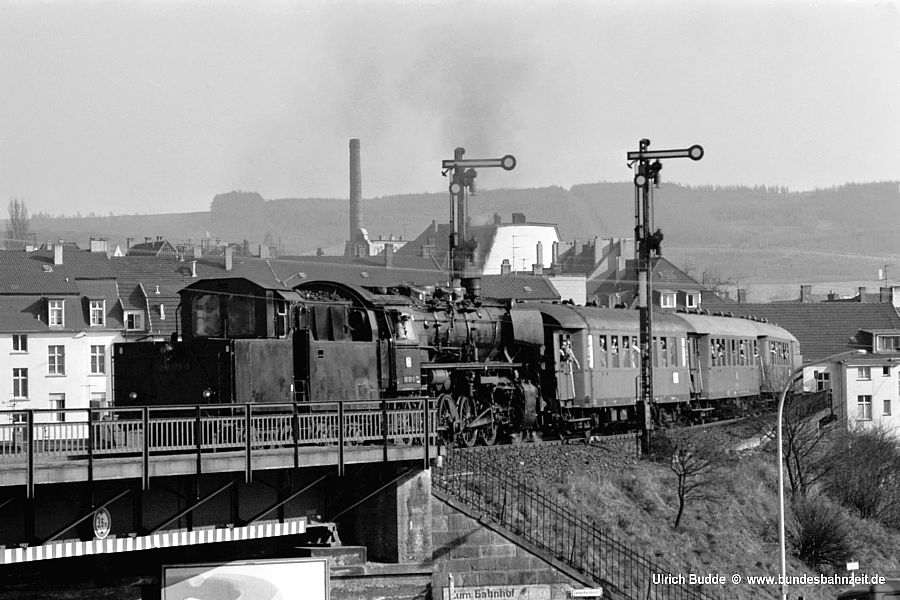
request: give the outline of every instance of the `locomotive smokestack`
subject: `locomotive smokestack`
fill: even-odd
[[[360,140],[355,138],[350,140],[349,144],[350,150],[350,161],[349,165],[350,173],[350,230],[348,240],[353,241],[356,235],[356,232],[362,228],[361,203],[362,196],[361,185],[360,146]]]

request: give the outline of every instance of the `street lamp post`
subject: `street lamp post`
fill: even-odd
[[[796,376],[803,373],[804,369],[817,364],[829,362],[844,356],[858,354],[865,354],[866,350],[853,350],[839,353],[806,363],[793,370],[787,380],[781,392],[777,414],[777,460],[779,468],[778,475],[779,505],[779,534],[781,575],[780,586],[782,600],[787,600],[786,581],[786,552],[785,529],[784,480],[783,433],[783,412],[786,396],[791,387]]]

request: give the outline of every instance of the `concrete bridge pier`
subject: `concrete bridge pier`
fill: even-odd
[[[342,510],[331,519],[337,522],[342,542],[346,545],[366,546],[369,560],[387,563],[430,563],[432,559],[432,549],[431,470],[422,468],[421,462],[411,466],[407,464],[388,463],[383,465],[364,465],[352,475],[341,480],[349,497],[358,499],[354,504]]]

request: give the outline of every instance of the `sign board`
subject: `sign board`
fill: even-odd
[[[850,571],[854,571],[859,569],[859,563],[857,562],[848,562],[847,565],[847,570]]]
[[[329,600],[329,580],[328,561],[324,558],[293,558],[289,559],[247,560],[224,563],[205,563],[163,566],[161,582],[161,600],[195,600],[238,598],[245,600]]]
[[[599,598],[603,596],[603,588],[586,588],[584,589],[575,589],[571,590],[571,597],[575,598],[576,597]]]
[[[111,517],[109,511],[105,508],[101,508],[95,511],[93,519],[93,531],[96,538],[101,540],[106,538],[110,532],[111,526]]]
[[[455,586],[451,597],[449,588],[442,588],[442,600],[549,600],[551,596],[551,585],[518,585],[516,586],[484,586],[462,587]]]

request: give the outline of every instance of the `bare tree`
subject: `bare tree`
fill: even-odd
[[[828,478],[829,474],[846,462],[847,447],[843,444],[834,443],[834,435],[826,429],[819,427],[819,418],[824,413],[819,396],[814,394],[791,394],[785,402],[783,424],[783,453],[792,497],[804,496],[817,484]]]
[[[677,494],[679,505],[673,528],[678,528],[688,501],[692,499],[716,500],[716,494],[710,489],[713,484],[715,475],[726,463],[726,456],[709,432],[704,430],[680,430],[668,433],[667,438],[669,446],[670,460],[669,467],[676,476]]]
[[[6,236],[6,247],[9,249],[21,249],[25,247],[25,243],[29,232],[29,219],[27,207],[24,201],[14,198],[9,201],[8,207],[9,219],[7,223]]]

